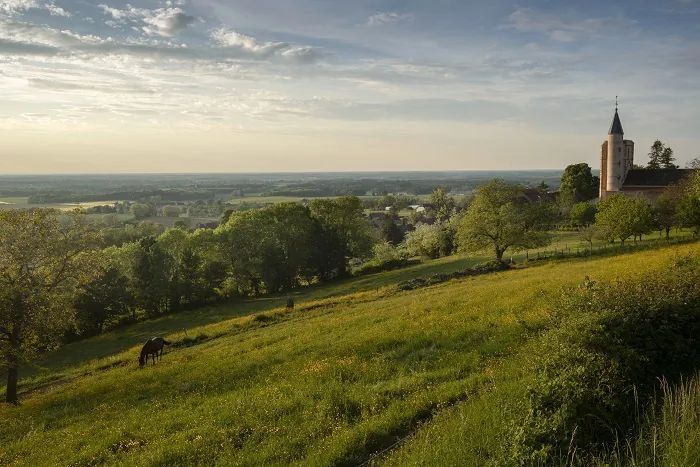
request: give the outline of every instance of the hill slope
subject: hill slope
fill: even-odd
[[[581,282],[586,275],[600,281],[650,271],[666,263],[678,253],[700,252],[697,244],[606,258],[573,260],[451,282],[409,292],[396,292],[393,287],[343,294],[346,284],[317,293],[317,301],[303,301],[293,313],[258,302],[240,312],[263,312],[216,322],[216,316],[236,316],[237,312],[210,310],[212,324],[168,336],[174,343],[157,366],[138,370],[136,346],[119,353],[120,341],[129,346],[135,338],[158,333],[158,324],[150,323],[70,346],[70,358],[48,360],[41,381],[63,378],[61,383],[26,394],[21,407],[0,406],[0,463],[13,462],[26,465],[215,465],[358,465],[413,431],[417,433],[407,444],[395,446],[380,462],[475,465],[488,458],[489,447],[499,441],[489,425],[499,423],[499,401],[517,391],[522,349],[548,317],[550,292]],[[99,361],[90,361],[100,339],[108,341],[115,355]],[[161,329],[174,330],[188,321],[186,316],[164,319]]]

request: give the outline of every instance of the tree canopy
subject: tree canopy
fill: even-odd
[[[596,226],[601,232],[605,232],[608,239],[619,239],[623,244],[630,237],[635,236],[640,236],[651,231],[653,227],[653,214],[651,208],[644,199],[633,199],[621,194],[614,194],[599,203],[598,212],[596,215]]]
[[[649,161],[647,167],[649,169],[676,169],[679,167],[673,163],[675,159],[673,151],[670,147],[667,147],[664,143],[657,139],[651,146],[649,154]]]
[[[572,193],[576,191],[588,200],[597,197],[599,189],[600,181],[599,177],[593,175],[590,166],[585,163],[580,163],[567,166],[561,179],[560,191]]]
[[[94,265],[95,255],[90,253],[98,244],[96,234],[88,228],[77,213],[73,213],[62,219],[51,210],[0,210],[0,365],[7,370],[8,377],[6,397],[8,402],[15,402],[17,398],[17,382],[19,365],[30,360],[38,349],[50,348],[58,344],[65,331],[72,325],[74,316],[71,293],[77,283],[88,283],[97,269]]]
[[[555,219],[554,205],[542,202],[528,204],[522,200],[522,188],[507,184],[504,180],[497,179],[479,188],[474,199],[465,216],[458,231],[457,238],[461,250],[472,253],[489,250],[493,251],[497,259],[501,260],[507,249],[520,250],[544,246],[550,243],[551,237],[548,233]]]

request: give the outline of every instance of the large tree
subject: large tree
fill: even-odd
[[[554,205],[542,202],[528,203],[522,201],[522,188],[507,184],[504,180],[497,179],[478,189],[475,198],[461,224],[457,236],[459,246],[464,251],[472,253],[489,250],[493,251],[497,259],[502,259],[505,252],[510,249],[517,251],[547,245],[551,240],[549,232],[556,216]]]
[[[606,233],[609,239],[619,239],[622,244],[630,237],[634,236],[635,240],[637,236],[650,232],[654,225],[652,209],[644,199],[633,199],[621,194],[615,194],[600,202],[596,216],[596,225],[599,230]]]
[[[37,350],[50,348],[59,344],[63,334],[73,322],[74,314],[71,301],[76,284],[89,281],[97,268],[91,266],[95,259],[92,251],[97,245],[96,234],[86,227],[81,217],[76,213],[61,217],[50,210],[0,210],[0,365],[8,371],[6,398],[8,402],[17,402],[18,367],[35,356]]]
[[[561,178],[561,182],[560,191],[572,193],[576,191],[586,199],[594,199],[598,194],[600,182],[599,177],[593,175],[590,166],[585,163],[580,163],[567,166]]]
[[[649,161],[647,167],[649,169],[676,169],[679,167],[673,163],[675,159],[673,151],[670,147],[667,147],[664,143],[657,139],[651,146],[649,154]]]
[[[370,255],[372,243],[370,224],[365,220],[362,200],[357,197],[342,197],[335,199],[317,199],[312,201],[309,206],[312,216],[319,221],[323,228],[334,231],[345,245],[346,253],[351,257],[362,258]]]

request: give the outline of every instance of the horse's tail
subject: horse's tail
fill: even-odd
[[[146,362],[146,360],[145,362],[147,352],[146,350],[146,346],[144,345],[140,354],[139,361],[139,366],[144,366]]]
[[[171,344],[170,342],[163,339],[163,344],[166,345],[171,345]]]

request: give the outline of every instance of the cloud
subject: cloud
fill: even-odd
[[[53,16],[71,17],[72,15],[61,7],[57,6],[53,0],[44,3],[40,3],[35,0],[2,0],[0,3],[0,17],[6,17],[19,16],[32,9],[46,10]]]
[[[530,8],[521,8],[516,9],[508,18],[507,24],[501,28],[513,29],[520,32],[532,32],[545,34],[555,41],[570,42],[586,37],[605,35],[607,31],[616,32],[635,25],[638,21],[623,17],[594,18],[582,19],[563,19],[553,14],[543,12]]]
[[[144,31],[148,34],[153,34],[165,37],[171,37],[183,31],[189,26],[193,24],[197,21],[196,17],[186,14],[181,8],[166,8],[162,9],[154,10],[154,16],[143,19],[150,26],[144,27]]]
[[[117,27],[131,23],[142,24],[141,28],[147,35],[155,35],[163,37],[171,37],[175,36],[197,22],[198,18],[184,12],[181,8],[168,6],[168,7],[151,10],[142,8],[137,8],[131,5],[127,5],[125,9],[117,9],[101,3],[98,7],[102,8],[105,15],[111,16],[112,19],[104,23],[111,27]]]
[[[212,41],[219,46],[231,51],[236,51],[243,54],[243,55],[265,59],[271,59],[275,57],[282,57],[300,63],[312,63],[321,57],[321,53],[319,49],[311,46],[299,46],[284,42],[260,42],[255,38],[241,34],[228,28],[220,28],[213,31],[210,36]]]
[[[392,24],[401,22],[406,21],[411,21],[415,18],[413,14],[403,14],[392,12],[381,12],[371,16],[363,23],[367,26],[380,26],[388,24]]]

